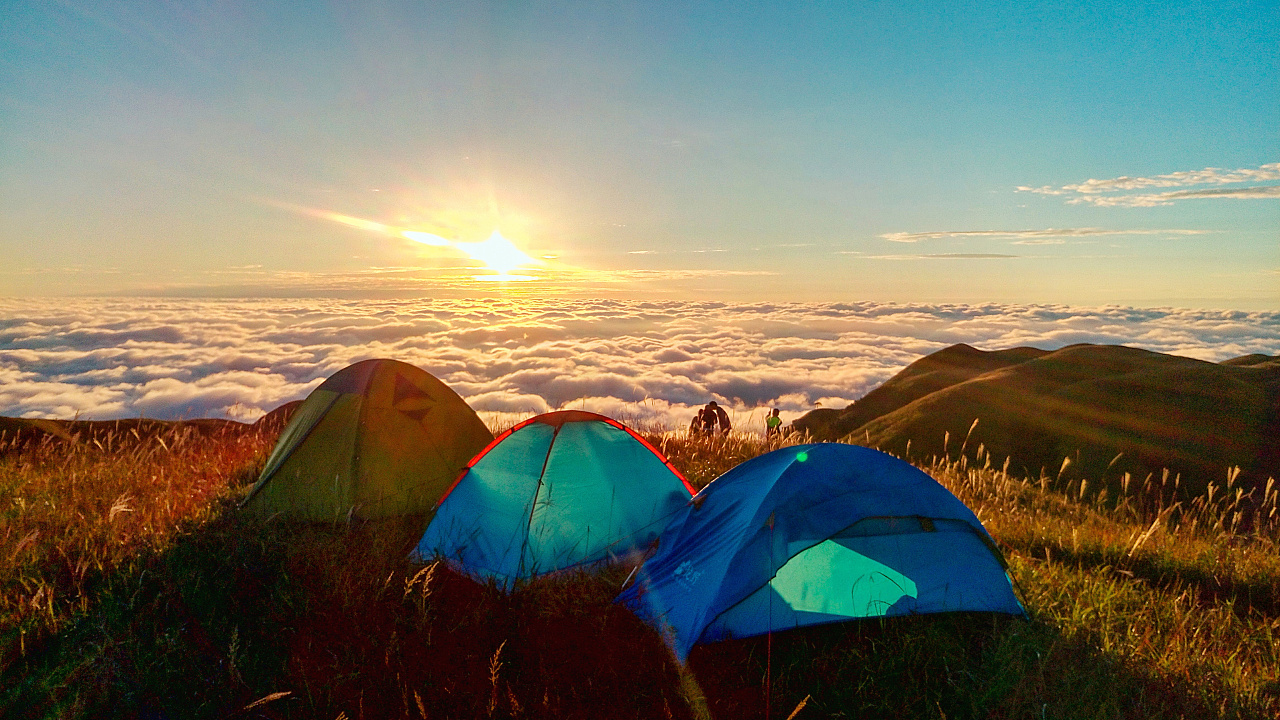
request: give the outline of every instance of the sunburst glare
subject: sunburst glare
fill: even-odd
[[[403,237],[425,245],[440,247],[446,247],[452,244],[448,240],[435,234],[416,231],[404,230],[399,233]]]
[[[520,275],[512,275],[511,271],[524,266],[541,264],[541,260],[536,260],[519,249],[495,229],[487,240],[476,243],[455,243],[455,247],[474,259],[479,260],[498,273],[498,277],[509,280],[531,280],[536,278]],[[476,280],[491,280],[494,276],[476,276]]]
[[[476,275],[472,278],[477,281],[524,282],[542,279],[536,276],[512,273],[515,269],[546,265],[545,260],[532,257],[517,247],[496,228],[486,240],[478,242],[466,242],[451,240],[431,232],[412,230],[334,212],[291,205],[284,203],[272,202],[271,204],[367,231],[376,232],[392,237],[398,237],[428,246],[454,249],[479,262],[494,272],[490,274]],[[551,260],[556,256],[545,256]]]

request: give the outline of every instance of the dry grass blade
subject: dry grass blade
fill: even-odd
[[[134,510],[128,503],[133,499],[127,495],[122,495],[115,500],[110,509],[108,519],[113,522],[118,514],[126,512],[133,512]]]
[[[12,563],[19,553],[27,546],[33,543],[40,536],[40,529],[32,530],[32,531],[22,538],[15,546],[9,556],[10,563]]]
[[[496,712],[499,696],[499,678],[503,663],[501,657],[502,652],[506,645],[507,641],[503,640],[496,649],[489,663],[489,679],[491,686],[491,695],[488,710],[490,717]]]
[[[245,706],[241,711],[246,711],[287,697],[292,695],[292,691],[281,691],[266,695]]]
[[[787,717],[787,720],[794,720],[805,707],[812,696],[810,695],[806,695]]]

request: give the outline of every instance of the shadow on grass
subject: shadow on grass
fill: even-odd
[[[766,677],[772,688],[769,718],[786,718],[803,702],[798,718],[836,717],[971,718],[1126,718],[1247,717],[1242,711],[1212,707],[1200,701],[1186,679],[1166,677],[1129,667],[1085,638],[1064,638],[1054,627],[1039,621],[984,614],[951,614],[860,621],[774,633],[773,638],[757,637],[696,647],[689,661],[714,718],[765,718]]]
[[[1280,613],[1280,586],[1274,577],[1239,579],[1210,566],[1174,562],[1159,556],[1140,555],[1127,557],[1114,549],[1107,551],[1090,548],[1076,550],[1058,543],[1032,542],[1016,544],[1016,549],[1033,558],[1043,559],[1047,549],[1054,561],[1093,570],[1110,572],[1144,581],[1155,587],[1179,591],[1185,588],[1193,590],[1198,601],[1204,604],[1228,603],[1239,617],[1247,617],[1253,610],[1273,618]]]
[[[292,635],[286,676],[317,715],[381,717],[683,718],[689,716],[678,693],[678,671],[658,637],[623,607],[612,602],[621,578],[608,573],[568,575],[531,582],[510,595],[452,572],[441,564],[422,568],[409,567],[363,592],[311,598],[309,623]],[[306,571],[318,573],[304,584],[317,588],[330,570],[316,565]]]
[[[72,618],[53,636],[26,640],[24,655],[7,666],[0,680],[0,707],[7,715],[37,717],[170,717],[178,707],[184,717],[218,716],[224,708],[252,702],[255,686],[276,673],[283,653],[276,629],[300,600],[285,580],[285,556],[277,550],[283,541],[277,532],[246,532],[228,506],[212,521],[178,536],[163,552],[146,552],[121,568],[90,583],[88,611]]]
[[[0,717],[127,717],[131,718],[282,717],[585,717],[625,717],[689,717],[677,691],[679,671],[654,633],[624,608],[612,603],[622,576],[581,574],[533,582],[510,596],[439,566],[416,566],[404,559],[422,524],[367,523],[349,527],[297,526],[252,521],[228,506],[211,521],[180,534],[164,551],[149,553],[94,583],[88,611],[67,623],[54,635],[26,643],[25,653],[0,673]]]
[[[766,678],[771,687],[770,717],[784,718],[808,696],[798,717],[1035,718],[1113,717],[1134,718],[1243,716],[1243,710],[1207,706],[1187,680],[1127,665],[1086,636],[1065,637],[1047,622],[978,614],[924,616],[823,626],[781,633],[763,637],[696,647],[686,673],[677,666],[657,634],[613,601],[624,574],[611,571],[571,574],[531,582],[510,595],[439,566],[415,566],[404,559],[421,524],[318,527],[253,522],[228,506],[210,522],[182,533],[162,552],[150,553],[95,584],[90,610],[37,644],[0,674],[0,715],[18,717],[202,718],[207,717],[327,718],[442,717],[609,718],[689,718],[699,712],[687,702],[691,684],[699,687],[713,718],[764,717]]]

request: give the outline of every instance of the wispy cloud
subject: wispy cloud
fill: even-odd
[[[941,254],[901,254],[867,255],[862,257],[871,260],[892,260],[896,261],[907,260],[945,260],[968,259],[1008,259],[1021,257],[1017,255],[990,253],[945,253]]]
[[[728,248],[698,248],[694,249],[666,250],[655,250],[649,249],[628,251],[627,254],[638,255],[661,254],[690,254],[717,253],[728,252]]]
[[[920,257],[931,259],[1002,259],[1015,258],[1019,257],[1018,255],[993,253],[947,253],[943,254],[931,254],[923,255]]]
[[[1119,206],[1124,207],[1150,207],[1173,204],[1175,200],[1226,198],[1251,199],[1280,198],[1280,185],[1233,188],[1215,188],[1195,190],[1172,191],[1163,193],[1113,196],[1084,196],[1067,201],[1072,204],[1080,204],[1085,203],[1105,207]]]
[[[910,233],[904,232],[883,234],[879,237],[892,242],[915,243],[924,240],[963,238],[988,238],[1013,240],[1015,244],[1059,244],[1066,239],[1101,236],[1142,235],[1193,235],[1204,234],[1209,231],[1185,229],[1116,229],[1094,228],[1048,228],[1044,229],[940,231]]]
[[[789,419],[815,406],[844,407],[922,355],[960,341],[988,348],[1030,345],[1050,349],[1081,342],[1125,344],[1213,360],[1253,353],[1280,354],[1280,313],[1050,306],[891,304],[748,304],[556,299],[360,300],[147,300],[118,299],[0,300],[0,415],[100,419],[144,416],[161,418],[226,417],[249,421],[286,401],[301,398],[331,374],[355,361],[386,356],[418,365],[443,380],[493,423],[561,407],[591,408],[640,423],[685,425],[696,407],[713,398],[734,409],[739,426],[762,422],[764,407],[779,407]]]
[[[1187,187],[1201,185],[1219,185],[1280,179],[1280,163],[1268,163],[1255,168],[1246,168],[1228,171],[1217,168],[1207,168],[1196,171],[1183,171],[1151,177],[1122,177],[1104,180],[1091,179],[1079,184],[1063,186],[1065,190],[1089,194],[1154,187]]]
[[[1220,188],[1216,186],[1280,180],[1280,163],[1268,163],[1255,168],[1228,170],[1212,167],[1194,171],[1182,171],[1150,177],[1136,177],[1124,176],[1108,179],[1090,179],[1081,183],[1065,185],[1060,187],[1048,186],[1037,187],[1019,186],[1016,191],[1046,195],[1069,196],[1068,204],[1090,204],[1098,206],[1147,207],[1172,204],[1176,201],[1187,199],[1225,198],[1252,199],[1280,197],[1280,186],[1258,185],[1234,188]],[[1193,188],[1198,186],[1210,186],[1192,190],[1132,194],[1127,191],[1155,188],[1186,187]]]
[[[1010,254],[986,253],[942,253],[940,254],[894,254],[872,255],[861,255],[864,259],[872,260],[910,261],[921,260],[993,259],[1013,259],[1021,256]],[[854,253],[840,253],[844,254],[856,254]]]

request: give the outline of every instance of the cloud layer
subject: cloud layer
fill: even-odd
[[[593,409],[642,425],[684,426],[697,406],[713,398],[733,408],[738,426],[753,427],[763,422],[764,408],[778,406],[789,420],[816,406],[844,407],[922,355],[961,341],[989,350],[1028,344],[1048,350],[1079,342],[1126,344],[1214,361],[1251,353],[1280,354],[1280,313],[1050,306],[835,304],[744,304],[578,300],[265,300],[0,300],[0,415],[84,419],[225,417],[248,421],[287,401],[302,398],[335,371],[364,358],[389,357],[415,364],[444,380],[496,426],[533,413],[564,407]]]
[[[1068,204],[1090,204],[1100,206],[1148,207],[1173,204],[1176,200],[1215,198],[1257,199],[1268,198],[1280,198],[1280,186],[1250,186],[1230,188],[1217,187],[1223,185],[1239,185],[1245,183],[1280,180],[1280,163],[1268,163],[1258,167],[1229,170],[1214,168],[1192,171],[1182,171],[1150,177],[1135,177],[1125,176],[1109,179],[1090,179],[1081,183],[1065,185],[1061,187],[1045,186],[1037,188],[1020,186],[1017,191],[1048,195],[1069,195]],[[1177,187],[1192,188],[1200,188],[1156,193],[1128,193],[1134,190]]]

